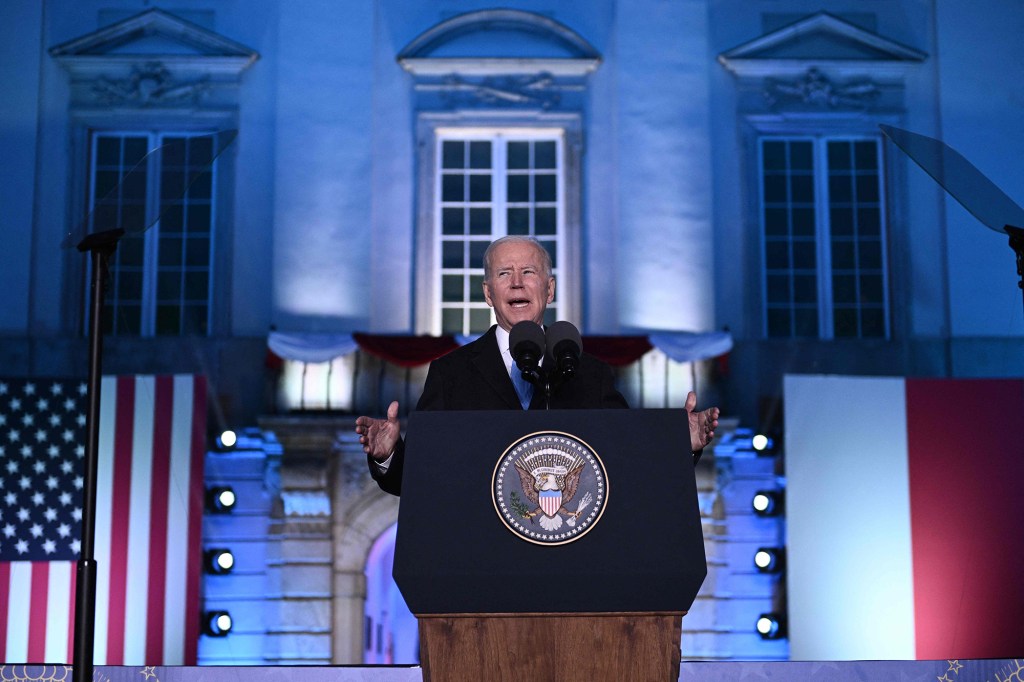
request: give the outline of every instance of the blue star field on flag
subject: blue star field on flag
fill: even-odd
[[[80,380],[56,379],[0,379],[0,561],[76,560],[79,556],[86,432],[86,384]]]

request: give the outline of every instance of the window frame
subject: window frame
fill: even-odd
[[[557,318],[577,321],[581,308],[580,241],[582,125],[580,115],[572,113],[547,113],[520,115],[485,112],[473,113],[432,112],[419,114],[417,127],[418,151],[416,156],[418,185],[414,305],[416,334],[441,334],[441,226],[440,222],[441,142],[446,139],[503,134],[506,139],[529,139],[533,135],[550,139],[559,136],[561,146],[559,180],[557,194],[559,201],[557,238],[558,263],[555,262]]]
[[[805,129],[773,130],[757,129],[753,137],[756,162],[754,171],[757,190],[756,215],[760,286],[759,327],[761,336],[766,339],[857,340],[890,340],[892,336],[893,318],[889,253],[888,197],[886,189],[888,172],[881,137],[876,133],[837,129],[825,131],[809,132]],[[772,336],[769,332],[769,319],[767,245],[764,158],[764,145],[765,141],[812,142],[812,166],[814,194],[816,282],[818,325],[816,336],[798,336],[792,320],[790,324],[791,334],[784,336]],[[833,298],[832,280],[835,275],[832,254],[833,227],[830,214],[831,202],[829,180],[833,169],[829,166],[828,147],[830,142],[866,142],[875,143],[878,184],[879,231],[883,334],[879,336],[865,336],[861,333],[850,336],[835,336],[835,316],[836,304]],[[795,302],[791,294],[790,310]]]
[[[78,131],[83,151],[78,168],[82,169],[81,192],[84,202],[84,220],[90,221],[95,205],[94,187],[99,138],[105,136],[122,138],[143,137],[147,138],[147,191],[144,222],[156,221],[145,231],[143,249],[143,281],[139,331],[121,332],[108,330],[107,335],[128,338],[173,338],[191,335],[210,337],[222,331],[216,311],[224,309],[224,277],[221,271],[225,225],[222,206],[229,198],[225,190],[230,163],[225,154],[217,155],[211,167],[209,238],[205,332],[182,332],[180,319],[178,333],[157,333],[157,280],[160,267],[158,254],[160,231],[164,208],[160,191],[164,169],[162,154],[152,154],[167,138],[181,137],[188,138],[215,134],[227,127],[212,119],[196,125],[150,125],[142,127],[109,126],[102,123],[84,126]],[[80,296],[80,332],[86,332],[88,296]],[[110,304],[115,278],[112,271],[107,293],[105,310],[115,315],[115,310]],[[91,263],[86,259],[83,279],[86,284],[90,279]],[[111,228],[86,224],[87,231]],[[183,295],[176,300],[180,307],[186,300]],[[186,266],[183,262],[176,270],[181,274]],[[83,283],[82,293],[89,291]]]

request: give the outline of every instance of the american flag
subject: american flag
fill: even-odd
[[[205,449],[205,380],[191,376],[103,377],[98,461],[95,557],[98,569],[95,661],[97,665],[186,665],[195,663],[199,620],[200,537],[203,496],[202,460]],[[84,470],[86,387],[81,380],[41,379],[0,379],[0,662],[71,663],[76,562],[80,552]]]

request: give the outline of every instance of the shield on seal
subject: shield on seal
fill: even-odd
[[[562,504],[562,492],[559,490],[543,490],[539,492],[539,500],[542,511],[549,517],[554,517],[558,511]]]

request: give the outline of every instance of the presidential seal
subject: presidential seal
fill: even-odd
[[[497,463],[492,480],[492,497],[496,511],[506,527],[524,540],[543,545],[560,545],[575,541],[591,530],[603,513],[608,499],[608,483],[604,464],[588,444],[567,432],[544,431],[523,437],[508,447]]]

